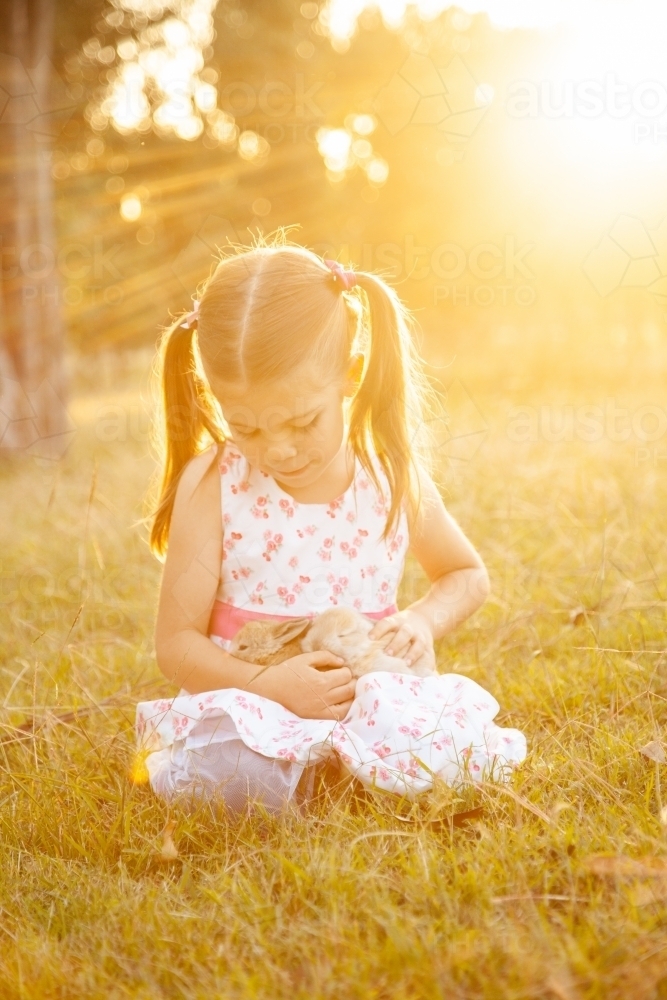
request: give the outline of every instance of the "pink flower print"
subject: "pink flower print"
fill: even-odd
[[[298,559],[296,556],[292,556],[288,561],[288,565],[293,569],[298,565]]]
[[[389,781],[390,777],[390,775],[389,771],[385,768],[380,768],[379,771],[380,778],[384,781]]]
[[[308,525],[305,529],[306,534],[310,535],[311,536],[315,534],[317,529],[315,525]]]
[[[379,757],[383,758],[389,755],[392,751],[390,746],[385,744],[379,743],[375,743],[372,748],[373,748]]]
[[[392,554],[398,551],[403,541],[403,536],[404,535],[400,534],[390,542],[389,549]]]
[[[309,576],[301,575],[299,577],[299,581],[302,583],[309,583],[311,579]]]
[[[358,481],[358,483],[361,489],[368,489],[370,486],[370,481],[365,477],[361,476]]]
[[[328,504],[326,513],[331,518],[335,519],[336,515],[336,511],[342,507],[344,501],[343,498],[339,498],[333,501]]]
[[[294,516],[294,505],[290,501],[285,498],[281,498],[278,505],[281,510],[290,518]]]
[[[353,605],[356,611],[361,611],[361,607],[362,603],[361,599],[357,597],[358,598],[354,598]]]
[[[228,525],[230,524],[232,519],[231,514],[228,513],[230,512],[224,512],[223,515],[223,523],[224,525]]]
[[[264,603],[263,598],[260,593],[264,587],[264,582],[260,581],[255,587],[255,591],[250,594],[251,603],[262,604]]]
[[[367,576],[372,577],[376,574],[378,567],[375,565],[370,565],[361,569],[361,575],[364,580]]]
[[[420,738],[422,734],[421,730],[416,727],[411,727],[404,725],[397,728],[399,732],[405,735],[410,735],[416,738]]]
[[[338,604],[338,598],[342,596],[349,583],[349,579],[347,577],[343,576],[336,578],[335,574],[329,573],[326,580],[330,583],[332,592],[329,596],[329,600],[336,605]]]
[[[268,494],[257,497],[255,504],[251,508],[251,512],[255,518],[267,518],[270,516],[266,506],[270,501]]]
[[[277,588],[277,593],[283,604],[287,606],[294,604],[296,599],[294,594],[289,592],[286,586],[282,586]]]
[[[282,545],[283,543],[283,535],[280,533],[273,533],[268,530],[263,534],[266,541],[266,547],[262,555],[267,561],[271,561],[271,553],[277,553]]]
[[[242,533],[232,531],[229,536],[225,538],[223,547],[225,551],[230,551],[235,547],[235,543],[243,537]]]
[[[354,546],[350,546],[349,542],[341,542],[340,547],[341,551],[351,559],[356,558],[358,554],[357,550]]]
[[[465,722],[467,715],[465,708],[456,708],[453,713],[456,724],[461,728],[465,728]]]
[[[296,754],[292,751],[286,748],[282,748],[277,750],[277,756],[294,762],[297,760]]]
[[[444,748],[453,744],[453,740],[450,734],[445,733],[440,736],[438,740],[433,739],[433,745],[439,750],[443,750]]]
[[[317,553],[323,561],[331,561],[332,553],[332,549],[334,542],[334,537],[326,537]]]
[[[220,462],[218,467],[221,474],[226,474],[229,470],[229,466],[224,462]]]
[[[356,516],[354,511],[349,511],[346,516],[346,520],[351,523],[355,521],[355,516]]]
[[[373,707],[372,711],[368,715],[367,726],[375,726],[375,721],[373,716],[376,715],[380,704],[379,699],[375,699],[373,703]]]
[[[247,579],[251,574],[251,569],[248,567],[240,567],[238,570],[234,569],[231,572],[233,579],[237,581],[241,579]]]

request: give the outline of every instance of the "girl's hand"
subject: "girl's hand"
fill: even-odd
[[[426,619],[416,611],[405,609],[386,617],[375,623],[369,634],[369,638],[378,639],[388,636],[388,644],[384,649],[385,653],[404,659],[409,667],[425,652],[430,651],[434,658],[433,643],[433,635]]]
[[[250,685],[248,690],[253,690],[275,701],[302,718],[343,720],[348,713],[356,694],[356,680],[348,666],[339,666],[345,661],[327,651],[314,651],[292,657],[263,671],[256,685]],[[329,666],[336,669],[321,670],[316,668]]]

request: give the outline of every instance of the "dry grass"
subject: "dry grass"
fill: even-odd
[[[253,815],[232,822],[205,809],[196,814],[172,812],[132,779],[134,702],[171,690],[161,679],[152,657],[152,622],[159,572],[135,523],[151,468],[135,374],[109,370],[104,388],[93,395],[83,379],[72,412],[80,430],[58,469],[29,460],[2,467],[1,513],[3,609],[0,752],[0,995],[4,998],[355,998],[630,998],[642,1000],[667,996],[667,892],[661,868],[590,862],[597,853],[641,859],[667,859],[660,815],[662,766],[638,751],[662,736],[666,703],[664,513],[667,496],[659,459],[638,461],[636,440],[517,444],[507,434],[507,408],[525,402],[595,402],[607,394],[658,403],[665,359],[629,377],[625,368],[608,366],[594,394],[566,372],[501,385],[470,365],[464,379],[489,427],[478,453],[450,469],[450,505],[490,565],[495,593],[481,612],[439,647],[440,668],[464,671],[494,692],[505,712],[499,721],[525,730],[531,754],[508,790],[491,786],[456,794],[443,787],[416,804],[363,794],[352,782],[330,780],[305,815]],[[402,589],[402,603],[423,591],[422,571],[410,564]],[[178,857],[162,857],[166,822]],[[467,824],[454,825],[452,814],[475,809]]]

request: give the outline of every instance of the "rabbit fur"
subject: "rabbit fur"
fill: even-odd
[[[280,623],[268,621],[250,621],[244,624],[231,641],[229,652],[235,657],[262,665],[273,665],[305,652],[325,650],[342,657],[355,678],[374,671],[382,671],[423,676],[436,674],[435,661],[432,650],[426,651],[409,667],[403,659],[386,654],[383,647],[387,644],[387,637],[373,641],[367,637],[375,623],[355,610],[347,608],[332,608],[314,617],[303,617]]]

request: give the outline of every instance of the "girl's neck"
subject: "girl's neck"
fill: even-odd
[[[288,484],[279,483],[282,490],[290,495],[299,503],[310,504],[329,503],[341,496],[350,488],[354,479],[355,469],[355,455],[348,441],[348,435],[346,426],[340,448],[331,464],[315,482],[302,487],[295,487]]]

